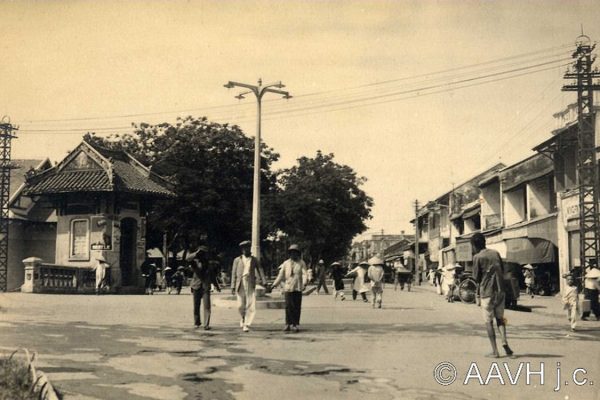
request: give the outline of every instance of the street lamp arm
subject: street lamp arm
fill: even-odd
[[[256,95],[258,88],[258,87],[254,85],[251,85],[243,83],[233,81],[229,81],[228,83],[223,86],[229,89],[238,86],[236,87],[241,87],[246,88],[255,93]]]
[[[289,94],[289,92],[271,88],[272,87],[266,87],[262,90],[261,94],[267,92],[278,94],[279,94],[285,97],[291,97]]]
[[[255,93],[254,91],[250,90],[248,91],[242,92],[235,96],[234,97],[240,100],[245,98],[245,95],[253,93]]]
[[[276,82],[262,86],[265,88],[272,87],[277,87],[275,88],[281,89],[285,87],[285,85],[280,81],[278,81]]]

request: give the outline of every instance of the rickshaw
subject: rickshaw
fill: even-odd
[[[473,278],[471,272],[464,270],[464,267],[456,269],[456,283],[453,295],[458,297],[462,302],[467,303],[475,303],[476,297],[477,288],[477,284]]]

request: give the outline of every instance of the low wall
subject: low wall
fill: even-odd
[[[25,267],[25,276],[24,283],[21,288],[21,292],[28,293],[59,293],[63,294],[76,293],[93,293],[95,290],[95,271],[91,268],[76,267],[44,263],[42,259],[33,257],[23,260]]]

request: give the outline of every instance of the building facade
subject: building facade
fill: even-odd
[[[139,267],[145,258],[146,244],[145,240],[146,224],[146,215],[153,201],[173,195],[164,179],[156,175],[126,152],[107,149],[85,140],[63,160],[55,166],[29,175],[23,189],[23,195],[28,197],[34,202],[44,206],[56,215],[54,245],[54,259],[43,259],[43,263],[55,265],[57,272],[60,267],[63,275],[74,268],[89,269],[102,256],[110,265],[111,286],[116,289],[144,287]],[[30,251],[28,257],[37,256]]]

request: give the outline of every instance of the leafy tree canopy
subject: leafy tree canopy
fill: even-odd
[[[254,139],[246,136],[238,126],[210,122],[205,118],[186,117],[178,120],[174,125],[166,123],[155,125],[144,123],[135,126],[133,134],[115,135],[106,140],[90,134],[87,138],[108,147],[124,149],[144,163],[152,166],[152,170],[174,183],[176,198],[156,203],[149,217],[149,244],[160,245],[163,231],[170,231],[170,241],[175,235],[185,241],[205,236],[208,244],[219,252],[237,251],[237,242],[250,237],[254,150]],[[271,166],[280,156],[263,143],[261,151],[262,161],[261,170],[262,176],[261,189],[267,196],[275,190],[276,176],[271,171]]]
[[[278,224],[291,240],[304,248],[306,256],[313,261],[323,258],[326,262],[330,262],[347,254],[354,236],[366,231],[365,221],[371,218],[371,208],[374,202],[361,188],[367,178],[357,176],[351,167],[335,163],[333,154],[323,154],[319,150],[314,158],[300,157],[296,166],[282,171],[279,176],[280,192],[277,196],[276,211],[270,211],[279,214]]]

